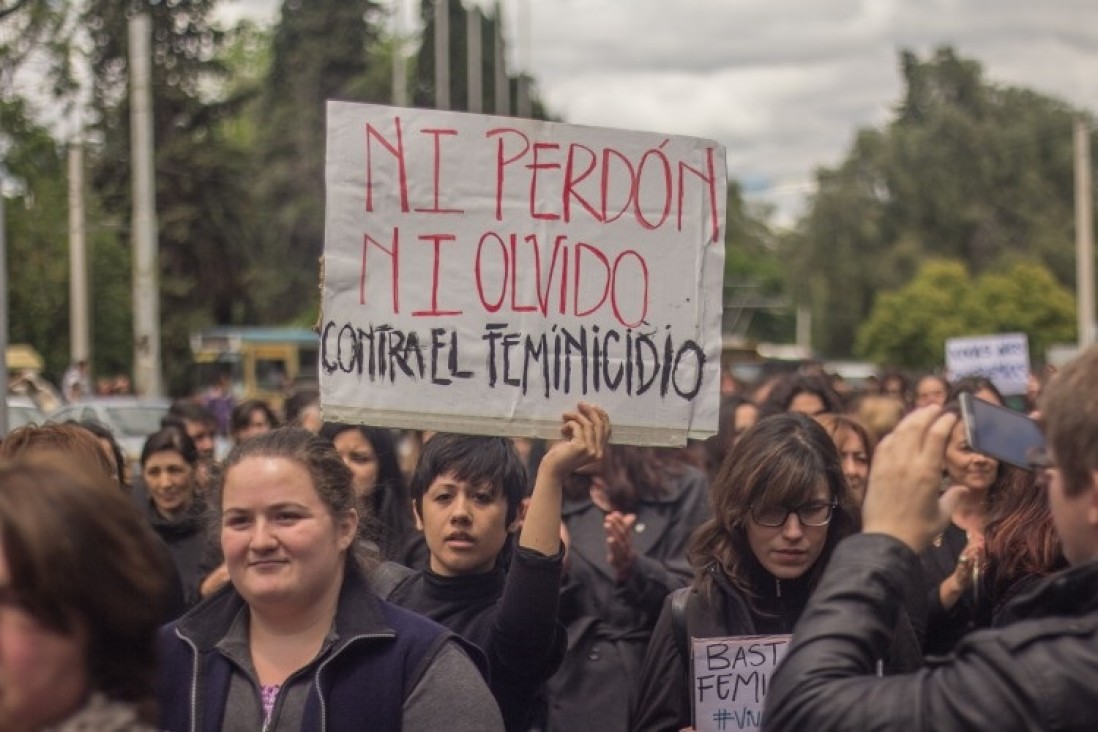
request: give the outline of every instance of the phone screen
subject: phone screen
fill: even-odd
[[[968,393],[960,394],[960,405],[968,442],[975,451],[1017,467],[1029,469],[1031,452],[1035,449],[1044,447],[1045,441],[1038,423],[1022,413],[981,400]]]

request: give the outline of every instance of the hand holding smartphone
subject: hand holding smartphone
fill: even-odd
[[[968,443],[975,451],[1011,465],[1025,469],[1031,469],[1030,458],[1034,451],[1045,446],[1044,436],[1037,422],[1022,413],[976,398],[971,393],[962,393],[959,398],[960,409]]]

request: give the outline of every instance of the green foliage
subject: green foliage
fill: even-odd
[[[168,391],[177,394],[190,389],[188,333],[211,324],[312,324],[318,311],[318,259],[323,246],[325,101],[331,99],[390,103],[393,41],[382,33],[384,5],[376,0],[284,0],[279,21],[270,30],[243,24],[225,33],[210,20],[218,0],[88,0],[78,4],[68,0],[11,0],[0,7],[8,33],[0,42],[0,90],[12,90],[8,82],[32,48],[45,53],[47,81],[60,102],[73,99],[74,62],[81,60],[92,68],[87,212],[94,373],[128,372],[132,366],[131,185],[128,19],[136,8],[148,13],[153,23],[152,66],[157,215],[160,269],[162,354]],[[6,165],[22,187],[7,207],[12,270],[11,339],[29,341],[45,355],[50,372],[57,377],[68,364],[67,200],[63,150],[43,129],[31,125],[20,102],[0,95],[0,124],[10,149]],[[486,109],[493,108],[492,19],[483,18]],[[453,25],[455,82],[464,85],[464,20]],[[88,34],[88,59],[78,59],[73,30]],[[547,116],[535,97],[534,117]]]
[[[880,295],[868,319],[858,330],[855,351],[860,357],[905,368],[930,370],[943,364],[944,344],[947,338],[1014,332],[1026,333],[1034,360],[1040,361],[1050,344],[1075,340],[1075,298],[1058,283],[1047,268],[1037,263],[1020,261],[1001,271],[988,272],[973,279],[963,262],[952,260],[930,260],[925,263],[911,282],[900,288]]]
[[[45,129],[29,121],[24,104],[18,100],[0,101],[0,127],[11,144],[4,161],[8,189],[18,189],[18,194],[4,201],[8,267],[9,343],[30,343],[43,355],[47,375],[59,377],[69,362],[69,318],[66,192],[64,154]]]
[[[46,52],[36,57],[35,65],[39,67],[48,86],[46,90],[59,100],[71,100],[71,95],[77,85],[72,67],[73,53],[73,34],[76,26],[72,21],[72,0],[7,0],[0,3],[0,58],[0,89],[11,90],[11,76],[27,62],[32,52]]]
[[[169,4],[150,0],[141,3],[152,21],[153,136],[156,146],[156,194],[161,290],[161,345],[165,380],[171,393],[184,393],[189,387],[189,331],[192,327],[223,322],[250,310],[249,291],[241,286],[252,245],[247,155],[229,139],[223,120],[234,111],[234,100],[209,100],[204,90],[221,87],[225,69],[217,53],[224,36],[209,21],[215,0],[177,0]],[[91,37],[94,101],[94,137],[101,142],[90,156],[91,179],[103,220],[89,219],[89,228],[114,232],[115,242],[98,241],[105,257],[122,263],[121,248],[129,248],[131,202],[130,109],[128,91],[128,19],[130,4],[107,0],[89,0],[83,16]]]
[[[335,99],[381,103],[390,101],[390,80],[375,67],[383,64],[370,50],[380,44],[380,6],[375,2],[336,0],[312,0],[304,3],[283,3],[281,21],[273,32],[269,70],[265,78],[254,123],[259,130],[254,155],[256,170],[253,193],[256,209],[265,213],[257,223],[257,257],[249,284],[261,325],[281,323],[317,312],[318,261],[323,249],[326,100]]]
[[[1021,255],[1043,264],[1060,283],[1073,284],[1072,110],[1064,103],[1021,89],[1001,87],[984,81],[980,66],[944,47],[924,62],[908,51],[900,56],[906,90],[892,121],[880,129],[859,131],[846,159],[836,168],[817,171],[818,190],[796,234],[785,243],[793,281],[813,308],[817,350],[831,355],[849,354],[858,325],[870,314],[876,292],[894,290],[909,281],[921,264],[933,258],[957,259],[976,275],[1001,268]]]
[[[781,256],[778,241],[767,221],[772,212],[766,207],[751,207],[744,200],[740,184],[734,180],[729,180],[726,204],[725,256],[725,330],[750,340],[769,342],[788,342],[794,339],[795,324],[792,303],[785,295],[788,286],[787,267]]]

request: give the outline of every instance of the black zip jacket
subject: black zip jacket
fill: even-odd
[[[837,548],[821,582],[795,630],[793,643],[770,682],[764,717],[766,730],[932,730],[946,732],[953,730],[1098,730],[1098,560],[1048,578],[1006,607],[1000,616],[1015,621],[1003,627],[977,631],[960,640],[953,655],[936,665],[908,675],[874,678],[874,660],[887,644],[901,606],[904,586],[919,568],[918,556],[898,540],[877,533],[846,538]]]

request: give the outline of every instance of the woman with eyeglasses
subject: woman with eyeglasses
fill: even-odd
[[[838,540],[857,531],[856,509],[849,493],[836,447],[822,426],[804,414],[786,413],[764,418],[747,431],[726,457],[710,490],[713,516],[693,534],[687,553],[695,578],[686,592],[683,632],[677,632],[671,610],[675,593],[669,595],[657,620],[642,668],[638,700],[630,730],[680,730],[691,725],[691,691],[694,687],[687,639],[697,638],[791,633]]]

